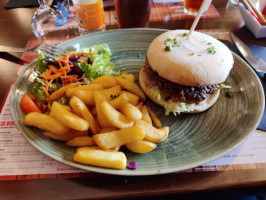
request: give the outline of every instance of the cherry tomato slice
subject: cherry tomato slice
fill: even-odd
[[[34,101],[36,101],[36,99],[32,94],[28,93],[26,93],[22,98],[20,102],[20,106],[22,110],[25,114],[27,114],[31,112],[38,112],[42,113],[42,112],[37,106]]]

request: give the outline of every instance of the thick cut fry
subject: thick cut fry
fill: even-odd
[[[87,106],[92,107],[90,106],[95,106],[95,104],[93,96],[93,90],[89,91],[83,90],[76,90],[75,92],[74,90],[73,96],[75,96],[82,100]]]
[[[94,146],[96,145],[92,138],[93,137],[87,136],[80,136],[73,138],[68,141],[67,140],[66,146],[77,147],[90,146]]]
[[[103,84],[104,89],[105,88],[109,88],[117,85],[117,83],[114,77],[110,75],[104,75],[106,76],[102,76],[94,80],[93,80],[92,84]]]
[[[139,141],[143,139],[145,135],[141,127],[135,126],[131,126],[133,127],[124,128],[116,131],[98,134],[97,135],[93,135],[93,138],[96,144],[100,147],[104,149],[109,149],[126,144],[132,142]]]
[[[67,89],[72,88],[74,88],[82,84],[81,82],[75,82],[77,83],[72,83],[65,86],[59,89],[52,93],[50,97],[49,96],[49,101],[54,101],[58,99],[64,95]]]
[[[140,120],[135,122],[135,125],[138,126],[142,128],[144,133],[145,133],[145,140],[147,140],[154,143],[158,143],[164,141],[167,137],[169,132],[169,128],[168,126],[158,129],[154,127],[149,123],[146,122],[142,120]]]
[[[100,109],[105,117],[112,126],[119,128],[124,128],[128,127],[133,126],[134,122],[135,121],[130,120],[124,115],[115,109],[106,101],[101,101],[99,104]]]
[[[55,140],[62,141],[68,141],[73,138],[81,136],[86,136],[88,135],[88,131],[78,131],[72,130],[68,132],[68,133],[60,135],[48,131],[44,132],[44,135],[51,138]]]
[[[105,97],[108,101],[110,101],[119,96],[119,95],[121,91],[121,87],[122,86],[118,85],[107,89],[101,90],[101,92]]]
[[[155,125],[156,127],[161,128],[162,126],[161,122],[154,112],[152,110],[148,104],[147,103],[147,107],[146,105],[149,114],[151,118],[151,119]]]
[[[94,148],[86,147],[79,147],[77,151],[74,156],[74,162],[75,162],[97,166],[109,168],[120,169],[125,169],[126,167],[127,160],[125,154],[122,152],[116,151],[102,150]]]
[[[135,78],[134,74],[130,74],[126,72],[123,72],[120,76],[125,79],[132,82],[135,82]]]
[[[24,119],[24,123],[25,125],[37,127],[41,129],[46,131],[50,131],[55,133],[59,135],[66,134],[70,129],[59,122],[53,117],[48,115],[37,112],[32,112],[28,114],[27,114]]]
[[[123,88],[127,90],[140,97],[141,100],[144,101],[146,100],[146,97],[144,93],[139,86],[135,83],[121,77],[116,77],[116,80],[119,85]]]
[[[125,144],[126,148],[133,152],[138,153],[147,153],[155,149],[157,145],[151,142],[144,140],[140,140],[142,141],[138,141]]]
[[[152,121],[150,116],[146,105],[145,104],[142,108],[141,113],[142,111],[142,120],[146,121],[148,123],[152,124]]]
[[[103,112],[100,106],[100,102],[103,100],[106,100],[105,96],[99,91],[94,91],[93,96],[94,96],[94,100],[96,105],[96,111],[98,120],[101,127],[112,127],[112,124],[111,124],[103,113]]]
[[[120,106],[129,102],[129,100],[128,96],[124,93],[120,95],[116,98],[110,101],[109,102],[112,107],[116,109],[119,109]]]
[[[125,94],[126,94],[129,99],[129,103],[134,104],[132,105],[137,105],[139,101],[139,97],[136,95],[130,92],[126,91],[121,91],[120,95]]]
[[[54,102],[52,105],[50,115],[52,116],[58,121],[65,126],[79,131],[84,131],[89,129],[89,123],[85,120],[71,112],[70,112],[63,107],[62,105],[57,102]]]
[[[74,97],[71,98],[69,103],[73,110],[75,114],[76,114],[84,119],[89,123],[89,127],[90,131],[94,134],[96,134],[100,131],[100,127],[98,127],[93,116],[90,111],[84,103],[78,98],[74,96]]]
[[[84,85],[79,87],[71,88],[67,89],[66,92],[66,96],[70,98],[73,96],[75,91],[80,90],[84,90],[88,91],[95,90],[100,90],[104,89],[103,84],[90,84],[88,85]]]
[[[127,104],[123,104],[119,107],[119,111],[124,114],[127,118],[134,121],[141,120],[142,118],[142,112],[135,106],[129,103],[125,103]]]

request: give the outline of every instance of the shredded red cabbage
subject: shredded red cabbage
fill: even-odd
[[[126,167],[129,169],[131,169],[136,170],[137,168],[137,163],[135,161],[131,161]]]

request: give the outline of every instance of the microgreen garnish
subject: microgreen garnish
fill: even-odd
[[[170,38],[166,38],[164,42],[165,47],[165,51],[171,51],[172,47],[180,47],[181,46],[181,42],[179,40],[178,42],[176,38],[172,39]]]
[[[189,34],[187,33],[183,33],[182,36],[185,37]]]
[[[172,47],[172,46],[173,45],[169,44],[165,46],[165,51],[171,51]]]
[[[195,54],[193,51],[190,55],[191,56]]]
[[[167,38],[166,37],[165,42],[171,41],[171,38]]]
[[[181,42],[179,40],[178,42],[176,38],[174,38],[174,45],[178,47],[182,46],[181,45]]]
[[[210,42],[206,44],[210,45],[213,43]]]
[[[215,48],[212,46],[206,50],[211,54],[215,54],[216,52]]]

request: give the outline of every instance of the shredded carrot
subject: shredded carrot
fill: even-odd
[[[58,69],[51,65],[47,67],[50,67],[43,73],[43,77],[46,81],[45,88],[45,92],[46,98],[48,102],[48,107],[50,110],[51,104],[52,103],[48,101],[50,95],[48,90],[50,85],[53,81],[55,79],[60,78],[62,81],[63,86],[67,85],[71,83],[79,81],[81,79],[78,79],[78,75],[67,75],[70,71],[71,67],[73,67],[74,66],[69,64],[69,59],[70,57],[75,55],[79,56],[84,54],[86,55],[90,55],[97,54],[93,52],[89,53],[79,52],[68,52],[66,55],[58,58],[57,61],[59,65],[59,69]],[[85,60],[80,62],[84,62],[85,64]]]

